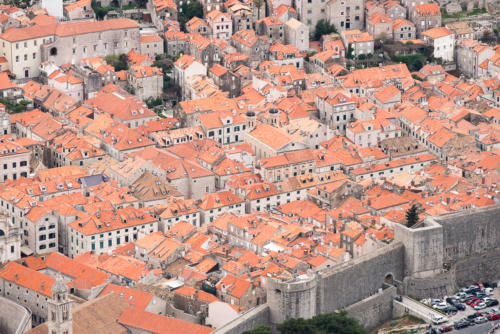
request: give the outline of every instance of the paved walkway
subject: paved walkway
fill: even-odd
[[[443,314],[422,303],[416,301],[407,297],[402,297],[402,301],[403,305],[414,312],[418,314],[425,320],[430,322],[431,319],[435,317],[440,317],[444,316]]]

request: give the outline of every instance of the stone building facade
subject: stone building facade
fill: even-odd
[[[15,227],[8,217],[4,215],[0,215],[0,263],[4,263],[8,261],[13,261],[19,259],[20,257],[21,236],[19,228]]]
[[[338,31],[345,30],[353,29],[357,29],[361,30],[364,26],[364,0],[331,0],[327,3],[326,8],[327,14],[326,19],[335,26]]]
[[[81,58],[98,57],[103,57],[111,55],[125,54],[132,50],[136,51],[140,51],[139,34],[139,27],[136,22],[128,19],[115,19],[95,22],[84,21],[60,24],[56,27],[52,41],[41,46],[41,61],[49,61],[59,65],[70,63],[77,63]]]

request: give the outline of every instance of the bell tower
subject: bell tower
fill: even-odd
[[[48,302],[48,334],[72,334],[72,301],[68,297],[68,288],[60,276],[58,277],[52,288],[52,298]]]

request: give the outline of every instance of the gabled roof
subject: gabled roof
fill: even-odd
[[[165,316],[143,311],[136,308],[127,308],[122,314],[118,320],[118,323],[148,332],[160,334],[169,334],[188,333],[207,334],[213,332],[215,329],[174,318]]]
[[[287,133],[266,123],[261,123],[253,130],[248,134],[253,137],[275,150],[277,150],[290,143],[293,142],[293,137]]]
[[[423,35],[433,39],[435,39],[451,35],[454,33],[452,31],[445,27],[435,27],[423,32]]]

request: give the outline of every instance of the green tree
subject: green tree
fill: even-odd
[[[303,58],[307,61],[309,61],[311,57],[315,55],[317,53],[314,51],[312,52],[307,53],[305,57]]]
[[[106,62],[110,65],[112,65],[115,69],[115,71],[128,70],[127,58],[126,54],[120,54],[119,56],[117,55],[109,55],[105,57]]]
[[[183,11],[178,14],[178,20],[180,24],[182,30],[185,31],[185,25],[188,21],[194,17],[204,18],[203,17],[203,8],[200,2],[194,0],[189,2],[184,2],[182,5],[182,10]]]
[[[484,43],[490,44],[488,43],[494,43],[496,40],[496,36],[489,30],[485,30],[479,40]]]
[[[154,107],[162,105],[163,101],[162,101],[161,97],[157,97],[159,98],[150,98],[144,101],[149,109],[153,109]]]
[[[32,103],[31,102],[27,100],[22,100],[17,103],[11,101],[7,99],[1,98],[0,99],[0,103],[3,104],[10,113],[18,113],[23,112],[27,110],[27,106]]]
[[[337,312],[319,315],[307,320],[301,318],[288,320],[283,323],[278,325],[277,328],[281,334],[322,334],[326,333],[345,334],[367,334],[366,330],[354,319],[348,317],[346,311],[340,311],[342,312]]]
[[[354,50],[351,43],[349,43],[348,46],[348,48],[346,56],[347,59],[353,59],[354,57]]]
[[[322,19],[317,22],[315,27],[314,36],[313,36],[315,41],[320,40],[323,35],[326,35],[331,33],[335,33],[337,32],[335,26],[328,21]]]
[[[12,5],[19,8],[26,8],[31,6],[31,0],[4,0],[2,3],[5,5]]]
[[[288,320],[277,326],[278,331],[282,334],[315,334],[315,329],[311,319],[307,320],[300,318],[294,318]]]
[[[96,1],[94,0],[91,1],[91,6],[94,11],[95,15],[98,20],[102,20],[107,14],[110,10],[110,9],[111,8],[98,6]]]
[[[243,334],[271,334],[271,330],[269,326],[260,326],[252,330],[244,331]]]
[[[137,3],[139,8],[146,8],[146,6],[148,2],[148,0],[136,0],[136,4]]]
[[[421,54],[411,54],[413,55],[409,55],[396,57],[393,60],[397,62],[401,62],[406,64],[410,72],[415,72],[420,70],[426,62],[427,58],[425,55]]]
[[[419,221],[419,215],[420,213],[418,208],[415,204],[407,210],[406,215],[406,225],[407,227],[411,227],[418,223]]]

